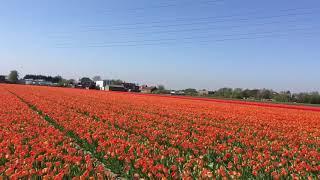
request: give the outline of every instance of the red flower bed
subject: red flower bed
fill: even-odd
[[[64,129],[75,142],[87,148],[105,166],[123,177],[132,178],[169,178],[173,179],[188,178],[210,178],[214,177],[237,178],[273,178],[277,179],[290,177],[295,178],[320,178],[320,113],[317,108],[307,107],[226,101],[203,99],[178,98],[120,93],[28,86],[7,85],[3,87],[13,93],[29,104],[33,105],[59,127]],[[38,127],[34,124],[28,124],[33,127]],[[14,101],[12,104],[22,103]],[[2,167],[7,168],[7,163]]]

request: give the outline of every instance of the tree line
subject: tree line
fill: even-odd
[[[262,100],[267,100],[280,102],[284,102],[314,104],[320,104],[320,96],[319,92],[308,92],[296,93],[292,93],[289,91],[285,91],[277,92],[273,90],[269,89],[256,89],[226,88],[221,88],[216,91],[211,95],[210,96],[222,98],[241,99]]]
[[[61,76],[53,76],[55,77],[49,76],[39,75],[35,75],[27,74],[29,75],[25,75],[23,79],[26,80],[26,79],[39,80],[43,80],[54,83],[58,83],[64,80]]]

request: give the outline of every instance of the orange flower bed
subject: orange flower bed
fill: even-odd
[[[57,133],[73,142],[90,153],[90,157],[93,157],[106,168],[119,175],[126,178],[142,178],[149,179],[166,178],[170,179],[193,178],[207,179],[216,178],[231,178],[235,179],[246,178],[277,179],[290,177],[294,179],[303,178],[320,179],[320,111],[316,108],[300,107],[296,106],[249,103],[168,97],[97,91],[29,86],[9,85],[0,85],[0,92],[16,99],[10,104],[21,104],[26,103],[48,120],[39,119],[39,116],[33,116],[24,121],[28,126],[38,128],[37,124],[32,123],[35,119],[48,126],[53,124]],[[5,163],[0,163],[0,176],[5,175],[11,161],[6,158]],[[72,176],[95,176],[106,172],[95,171],[98,167],[94,167],[90,174],[85,174],[86,170]],[[13,109],[7,118],[19,119],[21,115],[18,109]],[[53,141],[52,136],[39,133],[48,141]],[[7,127],[19,127],[20,122]],[[4,109],[0,113],[4,114],[9,109]],[[0,157],[6,155],[0,151]],[[26,130],[21,134],[30,132]],[[0,120],[5,123],[6,119]],[[104,170],[100,166],[99,170]]]
[[[0,128],[0,179],[9,177],[10,179],[31,178],[36,179],[39,177],[60,179],[70,177],[84,177],[88,176],[97,177],[112,177],[110,171],[106,170],[102,164],[97,163],[97,160],[91,157],[90,155],[79,149],[74,140],[66,136],[61,132],[50,125],[24,103],[15,96],[0,86]]]

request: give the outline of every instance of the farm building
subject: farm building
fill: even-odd
[[[6,82],[6,78],[7,80],[6,76],[2,75],[0,75],[0,83],[2,83]]]
[[[125,87],[121,84],[113,84],[111,80],[100,80],[102,81],[97,81],[95,82],[96,86],[96,88],[100,90],[111,91],[124,91]]]
[[[174,90],[169,93],[172,95],[181,96],[185,95],[185,92],[181,90],[180,91],[176,91]]]
[[[204,89],[203,90],[199,90],[198,93],[198,95],[202,96],[206,96],[209,95],[209,91],[208,91]]]
[[[135,92],[139,92],[139,86],[133,83],[124,83],[114,84],[113,81],[109,80],[104,80],[100,81],[96,81],[96,88],[100,90],[111,91],[124,91]]]
[[[149,87],[145,85],[143,86],[141,86],[140,89],[141,93],[143,93],[148,94],[153,92],[157,90],[158,89],[154,86],[151,86]]]
[[[133,83],[123,83],[123,85],[128,92],[140,92],[140,87]]]
[[[104,90],[107,91],[120,91],[125,92],[128,90],[123,86],[125,85],[106,85]]]
[[[25,79],[24,81],[26,85],[38,85],[49,86],[53,85],[53,83],[49,81],[47,81],[43,79]]]
[[[100,80],[102,81],[97,81],[95,82],[96,84],[97,89],[101,90],[105,90],[105,88],[107,85],[107,80]]]

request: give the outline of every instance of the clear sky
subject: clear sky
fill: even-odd
[[[167,87],[176,89],[192,87],[200,89],[215,89],[221,87],[262,88],[272,88],[276,90],[309,91],[320,91],[320,0],[270,0],[266,1],[248,0],[165,0],[161,1],[137,0],[34,0],[27,1],[15,0],[2,0],[0,6],[0,74],[5,74],[14,69],[18,70],[22,76],[28,73],[34,74],[61,75],[67,78],[78,78],[82,76],[92,77],[97,74],[105,78],[120,78],[127,81],[152,84],[163,84]]]

